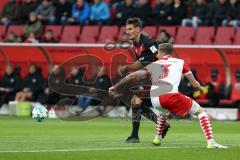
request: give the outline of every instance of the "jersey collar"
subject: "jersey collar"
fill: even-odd
[[[171,55],[166,55],[164,56],[160,59],[167,60],[168,58],[172,58],[172,56]]]

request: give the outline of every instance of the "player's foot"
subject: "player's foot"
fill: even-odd
[[[125,141],[125,143],[140,143],[140,141],[138,137],[133,137],[132,136],[128,137]]]
[[[159,145],[157,146],[161,145],[161,139],[157,136],[156,135],[154,141],[153,139],[153,144],[155,145]]]
[[[211,143],[210,142],[207,146],[207,148],[227,148],[229,147],[225,146],[219,144],[215,142]]]
[[[164,128],[162,134],[162,138],[164,138],[165,137],[167,133],[170,128],[170,124],[166,123],[164,126]]]

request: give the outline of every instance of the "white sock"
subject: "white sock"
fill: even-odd
[[[200,124],[205,136],[208,143],[212,143],[215,142],[213,136],[212,131],[212,127],[208,117],[208,114],[206,112],[202,112],[202,113],[198,115],[199,121],[200,119]]]

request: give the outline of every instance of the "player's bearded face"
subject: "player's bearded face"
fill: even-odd
[[[138,27],[133,26],[135,25],[126,25],[126,32],[129,39],[132,40],[136,39],[136,38],[140,32],[140,28]]]

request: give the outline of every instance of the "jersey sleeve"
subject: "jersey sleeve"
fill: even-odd
[[[192,73],[189,66],[188,65],[184,60],[183,71],[181,72],[185,75]]]
[[[157,54],[158,50],[158,46],[156,42],[150,42],[144,45],[144,49],[141,54],[139,58],[138,59],[141,63],[147,65],[155,61],[155,55]]]

